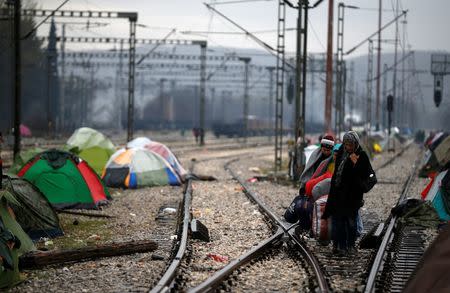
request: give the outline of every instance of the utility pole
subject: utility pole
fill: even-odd
[[[221,113],[220,117],[222,118],[219,120],[223,122],[221,123],[225,123],[225,97],[227,93],[227,91],[226,90],[222,90],[221,97],[221,110],[220,114]]]
[[[332,103],[333,87],[333,28],[334,0],[329,0],[328,3],[329,4],[328,9],[328,20],[327,43],[327,52],[326,75],[326,81],[325,104],[325,131],[330,133],[331,129]]]
[[[301,54],[301,66],[302,70],[301,75],[301,82],[297,84],[301,93],[301,104],[300,119],[299,124],[301,135],[301,143],[298,149],[296,147],[295,151],[301,154],[296,154],[297,162],[297,166],[299,169],[299,171],[303,171],[306,162],[303,156],[305,143],[306,139],[305,138],[306,131],[305,127],[306,103],[306,86],[307,52],[307,47],[308,15],[309,5],[308,1],[299,0],[298,5],[298,10],[299,18],[298,16],[299,25],[297,29],[299,31],[298,36],[301,40],[299,44],[303,46]],[[304,14],[302,19],[301,13],[302,7]],[[303,24],[299,21],[303,20]]]
[[[60,46],[61,54],[61,69],[60,90],[60,95],[59,122],[59,131],[62,133],[65,127],[65,73],[65,24],[62,24],[62,38]]]
[[[398,11],[399,5],[398,0],[396,0],[396,8],[395,12],[396,16],[395,25],[395,44],[394,59],[393,80],[393,96],[394,100],[392,101],[397,101],[397,105],[398,104],[398,100],[396,88],[397,88],[397,61],[398,41],[399,43],[398,36],[399,33],[398,28]],[[392,120],[391,122],[395,123],[398,122],[399,105],[398,105],[394,107],[394,113],[397,114]]]
[[[366,116],[367,122],[366,120],[367,126],[367,138],[366,145],[368,145],[368,138],[370,137],[372,122],[372,90],[373,68],[373,40],[369,40],[368,47],[368,63],[367,84],[367,112]]]
[[[130,31],[129,46],[129,69],[128,73],[129,77],[128,81],[128,122],[127,137],[127,141],[131,141],[133,139],[134,123],[134,107],[135,91],[134,93],[135,85],[135,57],[136,35],[136,31],[137,13],[129,16]]]
[[[212,121],[215,116],[216,118],[215,96],[215,87],[211,87],[210,89],[211,95],[211,106],[210,119],[208,120]]]
[[[274,102],[273,89],[274,74],[275,67],[273,66],[267,66],[266,68],[269,72],[269,100],[268,115],[270,123],[269,125],[272,125],[273,113],[273,106]],[[273,140],[272,139],[273,134],[271,130],[269,136],[269,141]]]
[[[338,15],[337,32],[337,52],[336,73],[336,77],[335,110],[335,132],[338,139],[342,130],[342,120],[341,122],[343,107],[343,71],[343,51],[344,29],[344,14],[345,6],[343,2],[338,3],[338,10],[337,17]]]
[[[243,115],[243,121],[244,139],[244,143],[248,142],[247,141],[248,133],[248,125],[249,105],[249,94],[248,92],[249,88],[248,84],[249,78],[249,64],[251,60],[251,58],[247,57],[240,57],[239,60],[244,62],[245,66],[244,71],[244,94]]]
[[[376,77],[377,75],[376,84],[376,131],[378,131],[380,126],[380,80],[381,58],[381,32],[382,10],[382,0],[379,0],[378,24],[378,37],[377,56],[377,72]]]
[[[382,122],[383,127],[387,128],[387,113],[386,109],[387,91],[387,81],[388,73],[387,75],[388,66],[385,62],[383,69],[384,72],[386,72],[383,76],[383,90],[382,95],[384,103],[383,104],[383,108],[384,110],[382,111],[383,115],[382,117],[383,119],[383,124]]]
[[[355,96],[354,87],[354,62],[353,60],[350,64],[350,78],[349,82],[350,86],[349,95],[349,110],[350,112],[349,127],[351,131],[353,126],[354,108],[354,94]]]
[[[200,135],[200,145],[202,146],[206,143],[204,142],[205,122],[205,113],[206,91],[206,57],[207,41],[193,41],[192,44],[200,45],[200,101],[200,111],[199,124],[201,131],[204,135]]]
[[[275,172],[281,171],[282,159],[282,143],[283,121],[283,104],[284,82],[285,60],[285,31],[286,5],[284,0],[278,0],[279,3],[278,8],[277,37],[277,46],[276,50],[277,54],[276,67],[276,92],[275,115],[275,165]]]
[[[165,121],[164,122],[165,118],[164,112],[165,114],[164,99],[164,82],[168,79],[164,78],[161,78],[160,80],[160,84],[159,101],[159,108],[161,128]]]
[[[406,126],[406,114],[408,113],[406,108],[405,91],[405,63],[404,58],[405,60],[406,37],[405,32],[406,34],[406,23],[407,23],[406,19],[406,15],[404,15],[404,19],[402,22],[403,26],[402,43],[402,60],[403,60],[402,64],[401,81],[402,79],[401,88],[401,111],[399,111],[400,117],[400,125],[405,126]]]
[[[14,156],[14,160],[19,155],[20,149],[20,141],[21,139],[20,134],[21,112],[21,48],[20,44],[21,20],[21,0],[15,0],[14,9],[14,65],[15,63],[14,70],[15,81],[14,94],[14,106],[15,104],[14,113],[14,146],[13,150]]]
[[[47,115],[48,133],[48,137],[54,137],[55,133],[57,119],[56,118],[57,90],[57,79],[57,65],[56,42],[56,27],[53,17],[52,19],[50,29],[48,46],[47,47]]]
[[[122,129],[122,112],[125,110],[124,103],[122,96],[122,90],[123,84],[122,80],[123,76],[123,40],[120,41],[119,54],[119,64],[118,69],[116,72],[116,98],[117,114],[116,112],[117,118],[116,116],[117,122],[117,128],[120,132]]]

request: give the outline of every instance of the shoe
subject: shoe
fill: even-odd
[[[334,254],[335,256],[340,257],[344,257],[348,256],[348,254],[347,250],[345,250],[337,248],[335,253]]]
[[[351,255],[356,255],[358,252],[357,248],[354,246],[352,246],[348,248],[348,254]]]

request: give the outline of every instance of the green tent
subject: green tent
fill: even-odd
[[[23,254],[30,251],[35,250],[34,244],[15,219],[12,211],[9,207],[9,203],[20,205],[9,192],[3,190],[0,194],[0,255],[3,260],[0,266],[0,288],[10,287],[20,282],[20,276],[18,266],[18,257]],[[20,241],[20,248],[13,248],[12,250],[7,246],[7,242],[16,238]]]
[[[20,151],[19,155],[14,159],[14,163],[13,164],[9,169],[7,173],[13,175],[17,174],[17,173],[25,164],[27,162],[33,157],[37,154],[42,152],[45,150],[38,147],[34,148],[32,148],[25,151]]]
[[[47,198],[42,194],[38,188],[28,181],[22,178],[3,176],[3,186],[14,198],[20,205],[9,203],[15,214],[17,222],[21,225],[22,229],[34,240],[38,240],[42,237],[51,238],[64,235],[59,223],[59,219],[56,213]]]
[[[27,162],[22,169],[18,172],[18,176],[27,179],[37,187],[45,196],[54,207],[63,209],[67,208],[82,209],[94,209],[106,204],[111,197],[108,191],[99,177],[88,164],[87,162],[70,153],[53,149],[37,155]]]
[[[83,127],[76,130],[68,140],[66,149],[78,155],[79,157],[88,162],[89,165],[95,170],[97,174],[101,174],[103,169],[111,155],[115,152],[115,147],[113,143],[106,136],[99,132],[93,129],[87,127]]]

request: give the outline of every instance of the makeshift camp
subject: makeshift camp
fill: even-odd
[[[18,257],[21,255],[30,251],[35,250],[32,240],[28,236],[23,230],[15,218],[14,212],[10,209],[9,204],[12,203],[20,205],[11,195],[8,191],[0,191],[0,255],[1,259],[0,274],[0,288],[10,287],[20,282],[20,276],[18,266]],[[6,243],[14,243],[15,247],[11,249]]]
[[[79,157],[88,162],[88,164],[98,173],[96,174],[101,174],[103,169],[111,155],[115,152],[115,147],[113,143],[106,137],[101,133],[93,129],[87,127],[83,127],[76,130],[68,140],[66,149],[78,155]]]
[[[52,238],[58,236],[62,236],[63,232],[60,226],[58,216],[47,199],[33,184],[22,178],[14,178],[7,176],[3,176],[3,186],[20,205],[9,203],[16,216],[16,220],[31,239],[36,240],[40,239],[42,237]]]
[[[187,173],[185,169],[181,165],[176,157],[167,146],[161,143],[153,141],[147,138],[143,137],[139,137],[127,143],[127,148],[139,147],[143,147],[152,151],[158,154],[164,158],[172,167],[177,173],[182,180],[184,180],[184,178]]]
[[[438,144],[436,147],[433,152],[435,154],[438,164],[442,167],[446,166],[450,161],[450,136],[448,136]]]
[[[443,179],[447,174],[448,170],[444,170],[446,171],[441,172],[435,177],[432,185],[425,197],[425,200],[430,201],[438,214],[441,220],[450,221],[450,198],[447,197],[450,195],[445,192],[441,186]]]
[[[165,159],[158,154],[145,148],[131,148],[127,149],[123,148],[112,155],[106,166],[104,173],[102,177],[106,185],[110,187],[129,188],[135,188],[147,186],[170,185],[181,185],[181,180],[175,171]]]
[[[27,179],[37,187],[46,197],[54,207],[64,209],[72,208],[79,209],[81,208],[90,209],[98,208],[98,206],[106,204],[110,198],[110,194],[98,176],[88,164],[73,154],[58,150],[53,149],[39,154],[34,157],[18,172],[18,176]]]

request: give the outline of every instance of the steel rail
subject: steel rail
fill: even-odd
[[[196,287],[187,291],[192,293],[205,292],[211,292],[230,275],[237,269],[242,266],[246,264],[256,257],[260,255],[265,251],[277,243],[285,233],[282,229],[278,229],[276,233],[269,238],[258,244],[258,245],[231,262],[205,281]]]
[[[376,278],[380,270],[381,265],[384,261],[384,257],[389,244],[392,240],[394,235],[394,228],[396,224],[397,217],[391,214],[390,218],[389,223],[382,241],[378,250],[367,280],[366,286],[364,290],[365,293],[370,293],[375,292],[375,288]],[[410,187],[418,166],[419,156],[413,166],[413,169],[411,173],[405,183],[403,187],[402,192],[398,201],[397,205],[406,198],[409,191]]]
[[[399,152],[394,156],[377,168],[376,169],[375,171],[377,171],[387,166],[393,162],[396,159],[401,156],[404,152],[405,151],[412,145],[413,141],[410,141],[406,146],[402,148],[400,152]]]
[[[235,270],[246,263],[251,259],[261,254],[263,250],[267,249],[269,245],[277,240],[284,235],[288,235],[293,243],[300,248],[300,251],[312,268],[317,278],[320,292],[330,292],[328,284],[317,260],[312,254],[299,240],[294,234],[292,227],[296,225],[290,225],[284,221],[281,220],[275,213],[262,202],[256,192],[250,190],[248,186],[229,166],[230,164],[240,159],[236,158],[226,163],[224,168],[231,173],[233,177],[240,183],[243,188],[243,192],[258,205],[261,210],[278,226],[277,232],[272,236],[262,242],[256,247],[230,263],[204,282],[189,291],[190,292],[208,292],[214,289],[227,277]]]
[[[229,172],[233,174],[233,175],[244,188],[244,192],[253,200],[258,204],[261,209],[263,209],[266,214],[269,215],[272,220],[277,223],[277,225],[287,233],[291,240],[300,250],[301,254],[305,257],[307,261],[313,269],[315,275],[318,281],[320,292],[330,292],[326,279],[321,269],[318,261],[305,245],[300,242],[298,238],[295,234],[293,229],[289,229],[294,225],[289,225],[284,221],[283,221],[267,207],[265,205],[259,198],[256,192],[250,190],[248,186],[244,180],[243,180],[228,167]]]
[[[180,265],[182,259],[185,254],[187,245],[189,224],[191,219],[191,215],[190,211],[192,200],[192,180],[188,180],[184,194],[183,215],[183,224],[181,228],[181,238],[178,244],[178,249],[177,253],[175,257],[162,277],[154,288],[150,291],[151,293],[164,292],[168,291],[172,282],[175,279],[177,270]]]

